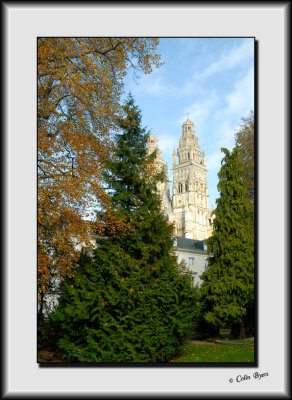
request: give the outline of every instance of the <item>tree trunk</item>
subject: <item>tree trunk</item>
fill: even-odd
[[[246,336],[244,321],[243,318],[240,322],[240,333],[239,337],[240,339],[244,339]]]
[[[44,300],[44,295],[42,292],[41,296],[39,310],[39,314],[43,317]]]

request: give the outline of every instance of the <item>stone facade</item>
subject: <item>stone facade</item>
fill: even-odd
[[[173,179],[172,198],[170,195],[168,180],[168,172],[167,167],[163,162],[162,154],[158,148],[158,143],[155,135],[150,135],[148,143],[148,150],[151,154],[155,149],[157,152],[156,160],[160,170],[165,169],[165,181],[160,184],[158,188],[162,202],[162,207],[168,218],[174,224],[174,235],[197,240],[204,240],[211,236],[212,232],[212,214],[208,207],[208,191],[206,173],[206,159],[205,154],[200,148],[197,136],[195,134],[195,130],[193,122],[188,119],[182,124],[182,133],[179,142],[179,148],[173,152]]]
[[[157,172],[160,173],[164,170],[165,178],[163,181],[158,183],[157,188],[158,186],[158,191],[161,197],[162,209],[168,218],[169,217],[169,213],[172,208],[170,193],[168,175],[168,168],[166,164],[164,164],[163,157],[161,152],[158,147],[158,141],[156,135],[150,134],[148,140],[147,147],[150,154],[156,151],[156,157],[155,161],[156,167]]]
[[[175,237],[174,240],[174,244],[175,254],[177,258],[178,263],[184,262],[185,265],[189,271],[191,276],[192,286],[200,286],[202,282],[200,278],[201,275],[205,270],[208,264],[208,258],[207,247],[205,241],[201,241],[197,240],[189,239],[182,237]]]

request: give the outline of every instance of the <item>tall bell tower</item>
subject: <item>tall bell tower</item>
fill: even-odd
[[[206,174],[206,164],[205,153],[201,151],[195,131],[194,123],[188,118],[182,125],[182,133],[179,142],[179,148],[173,154],[173,186],[172,209],[172,219],[175,225],[175,235],[193,239],[203,240],[211,236],[212,230],[211,213],[208,207],[208,192]]]

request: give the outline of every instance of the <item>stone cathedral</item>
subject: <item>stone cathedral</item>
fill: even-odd
[[[206,161],[205,154],[200,148],[193,123],[189,118],[182,124],[182,132],[179,141],[179,148],[173,152],[173,173],[172,196],[170,195],[168,173],[167,165],[164,165],[162,154],[158,147],[158,142],[156,136],[151,134],[148,140],[148,150],[151,154],[156,149],[156,162],[160,171],[164,168],[165,174],[165,181],[159,184],[158,189],[161,198],[163,211],[165,212],[169,220],[174,226],[174,236],[184,237],[189,239],[202,240],[206,239],[212,235],[212,212],[208,208],[208,192],[206,174]]]

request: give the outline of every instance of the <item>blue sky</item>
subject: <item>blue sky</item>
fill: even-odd
[[[218,174],[222,157],[221,147],[234,148],[234,135],[241,122],[241,117],[247,116],[254,107],[254,38],[162,38],[158,50],[164,64],[150,75],[141,75],[135,80],[131,71],[127,77],[125,83],[125,90],[132,93],[142,112],[142,123],[153,133],[158,137],[159,147],[169,168],[170,180],[172,180],[172,153],[178,146],[182,123],[188,116],[195,123],[195,133],[199,139],[200,148],[206,155],[207,176],[210,208],[216,206]]]

